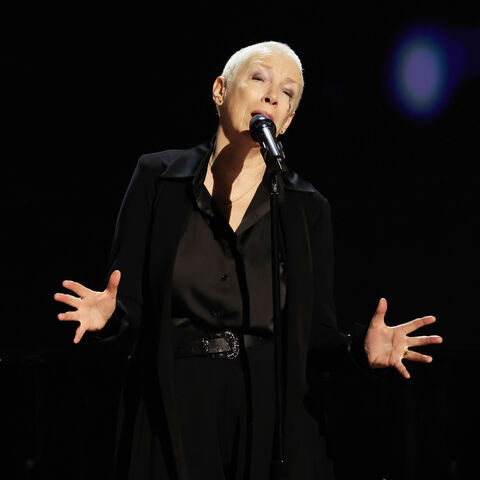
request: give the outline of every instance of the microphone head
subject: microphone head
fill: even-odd
[[[274,123],[267,115],[259,113],[254,115],[250,121],[249,128],[250,126],[250,133],[253,140],[257,142],[260,142],[262,138],[261,133],[263,128],[267,127],[271,132],[274,138],[276,134],[276,127]]]

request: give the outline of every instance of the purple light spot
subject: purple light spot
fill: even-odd
[[[400,67],[400,75],[399,82],[401,90],[400,93],[413,109],[419,113],[429,110],[434,106],[441,92],[442,70],[441,52],[432,45],[420,42],[415,42],[403,51]]]
[[[463,61],[463,52],[461,47],[446,30],[439,27],[429,26],[418,26],[404,31],[399,40],[393,47],[388,65],[388,92],[390,99],[395,107],[404,114],[408,115],[411,119],[420,121],[432,119],[441,112],[447,104],[452,91],[461,77]]]
[[[440,72],[438,62],[434,52],[427,48],[420,48],[415,51],[411,52],[409,56],[406,58],[404,75],[405,85],[408,89],[412,97],[420,101],[430,99],[435,93],[437,89]]]

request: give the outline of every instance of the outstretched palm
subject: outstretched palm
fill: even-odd
[[[422,317],[403,324],[392,327],[386,325],[384,320],[387,309],[387,303],[383,297],[379,302],[375,314],[372,319],[365,340],[365,350],[367,354],[369,362],[372,368],[394,367],[406,378],[410,378],[410,375],[402,360],[407,359],[413,361],[430,363],[433,357],[409,350],[410,347],[416,347],[431,344],[437,344],[442,342],[442,338],[438,335],[410,337],[408,335],[421,327],[435,322],[435,317],[431,316]]]
[[[115,310],[117,291],[121,276],[120,271],[116,270],[110,275],[107,287],[104,291],[95,291],[88,288],[77,282],[66,280],[61,285],[79,296],[67,294],[59,293],[54,294],[54,299],[75,308],[76,310],[58,314],[58,319],[62,321],[78,321],[80,324],[75,332],[74,343],[78,343],[81,339],[86,331],[96,331],[103,328]]]

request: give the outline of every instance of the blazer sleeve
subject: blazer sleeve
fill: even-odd
[[[311,347],[313,351],[324,352],[332,352],[344,348],[348,345],[348,336],[338,331],[334,298],[334,251],[330,203],[318,194],[315,211],[310,227],[310,239],[312,256],[314,303],[312,326]]]
[[[334,296],[334,246],[331,213],[329,201],[319,194],[315,217],[311,227],[311,238],[315,301],[313,314],[311,351],[314,358],[321,361],[326,368],[336,370],[339,365],[352,364],[367,373],[372,373],[363,347],[366,327],[356,324],[352,334],[342,332],[338,329]]]
[[[152,165],[151,156],[143,155],[139,159],[123,199],[117,218],[109,260],[108,278],[113,271],[117,269],[121,271],[121,279],[118,289],[116,309],[103,329],[93,334],[94,339],[104,342],[125,341],[130,349],[142,320],[144,283],[147,245],[149,241],[153,202],[155,193],[155,169]]]

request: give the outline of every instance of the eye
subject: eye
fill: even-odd
[[[294,97],[293,96],[293,93],[291,91],[287,90],[283,92],[290,98]]]
[[[261,75],[254,74],[252,77],[253,80],[259,81],[263,81],[263,77],[259,76]]]

